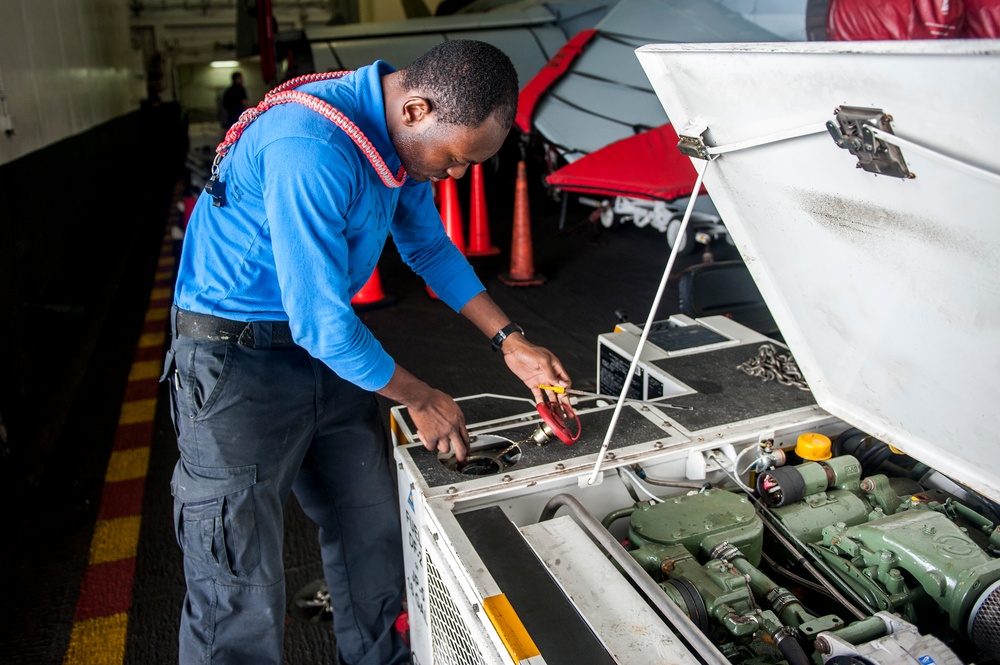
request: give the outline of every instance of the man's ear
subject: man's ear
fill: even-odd
[[[415,126],[429,117],[433,109],[431,103],[428,99],[418,96],[411,96],[404,99],[402,120],[404,125],[408,127]]]

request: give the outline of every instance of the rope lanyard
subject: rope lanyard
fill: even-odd
[[[276,87],[266,94],[258,105],[243,112],[237,121],[227,131],[223,141],[216,147],[216,156],[212,165],[210,180],[206,183],[205,188],[213,197],[213,205],[221,207],[224,203],[224,183],[219,181],[219,164],[247,127],[263,113],[274,106],[294,102],[305,106],[321,114],[347,133],[366,157],[385,185],[391,188],[401,187],[406,179],[406,171],[402,166],[394,176],[375,147],[355,124],[330,104],[312,95],[292,90],[306,83],[341,78],[352,71],[340,71],[303,75],[290,80]]]

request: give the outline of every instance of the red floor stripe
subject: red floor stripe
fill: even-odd
[[[153,440],[155,407],[159,392],[159,369],[155,363],[163,358],[163,344],[147,338],[140,341],[134,352],[132,371],[123,399],[122,420],[118,426],[113,444],[115,468],[108,467],[111,474],[137,472],[142,475],[121,480],[105,480],[98,517],[90,553],[93,562],[85,570],[74,616],[74,626],[63,664],[92,663],[120,663],[124,657],[128,612],[131,608],[138,542],[147,469],[138,466],[148,463],[148,450]],[[169,312],[173,276],[158,265],[158,278],[151,294],[143,327],[143,335],[157,335],[165,343],[169,322],[165,310]],[[169,238],[161,247],[160,265],[173,258]],[[172,218],[167,218],[167,230],[176,221]],[[104,560],[115,556],[123,558],[108,561]]]
[[[159,391],[158,377],[153,379],[130,380],[127,385],[123,401],[130,401],[157,398]],[[159,349],[158,356],[162,361],[163,352]]]
[[[119,425],[118,429],[116,433],[113,448],[115,450],[123,450],[144,447],[148,447],[152,438],[155,423],[149,422],[138,423],[125,425]]]
[[[127,612],[131,603],[133,582],[136,562],[134,557],[117,561],[90,565],[86,570],[82,584],[80,597],[77,603],[74,620],[78,622],[94,618]]]
[[[159,345],[154,346],[144,347],[138,347],[134,356],[133,360],[137,362],[150,361],[163,361],[163,348]]]
[[[127,516],[141,514],[144,495],[145,477],[128,480],[106,483],[103,489],[98,519],[107,520]]]

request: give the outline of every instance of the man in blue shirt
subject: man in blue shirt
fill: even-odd
[[[469,263],[446,234],[428,181],[462,177],[470,166],[487,160],[500,149],[514,121],[518,90],[517,75],[507,55],[483,42],[460,40],[440,43],[400,72],[381,60],[350,73],[311,75],[275,90],[226,136],[209,185],[201,195],[189,220],[175,287],[172,344],[165,363],[180,454],[171,484],[178,541],[183,551],[187,590],[180,626],[180,663],[280,663],[286,598],[282,558],[283,508],[291,490],[319,530],[325,578],[330,592],[338,657],[343,665],[391,665],[408,662],[409,654],[394,625],[404,597],[401,533],[387,440],[374,393],[406,405],[425,447],[466,459],[469,437],[456,401],[398,366],[355,314],[350,301],[372,275],[389,232],[403,259],[448,306],[468,318],[502,352],[507,365],[541,402],[545,397],[538,385],[570,386],[570,379],[553,353],[531,343],[490,298]]]

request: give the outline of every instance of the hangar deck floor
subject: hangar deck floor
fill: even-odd
[[[0,662],[45,665],[88,663],[151,665],[177,663],[176,626],[184,591],[180,553],[173,538],[169,479],[177,453],[163,389],[156,380],[162,363],[164,308],[169,307],[173,264],[167,230],[176,210],[171,206],[158,218],[143,221],[164,228],[158,260],[136,260],[115,289],[115,301],[92,354],[72,358],[83,377],[73,399],[67,399],[55,451],[41,475],[28,486],[7,489],[8,507],[17,517],[2,546],[3,601],[0,619]],[[528,163],[533,269],[547,281],[538,286],[508,287],[497,276],[509,271],[515,175],[501,163],[486,174],[490,231],[500,255],[470,258],[494,299],[524,328],[532,341],[550,347],[561,359],[579,388],[595,388],[597,335],[611,331],[623,311],[636,323],[645,321],[669,254],[664,236],[653,229],[624,225],[608,230],[587,220],[592,209],[571,200],[560,230],[560,205],[543,192],[539,165]],[[362,318],[398,362],[428,382],[456,397],[484,393],[527,396],[524,387],[509,373],[477,330],[428,294],[422,282],[400,261],[390,243],[379,264],[380,282],[390,304],[362,312]],[[289,598],[322,576],[315,531],[293,500],[287,508],[286,565]],[[333,646],[328,624],[287,619],[285,663],[333,662]],[[657,316],[678,312],[676,279],[671,279]],[[733,248],[718,240],[712,246],[716,260],[739,257]],[[674,273],[703,258],[698,253],[679,260]],[[152,257],[156,248],[134,246],[125,250]],[[123,555],[116,550],[124,539],[132,548]],[[94,644],[108,633],[120,639]],[[138,445],[128,437],[146,438]],[[387,420],[391,403],[383,404]]]

